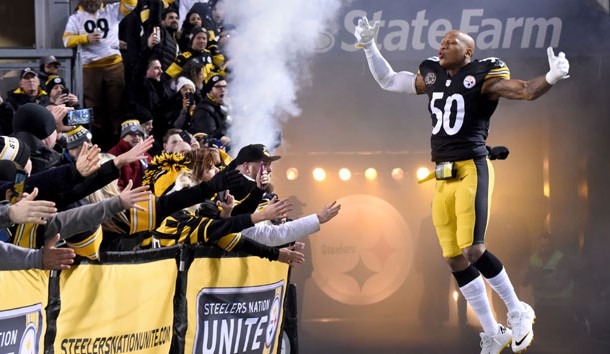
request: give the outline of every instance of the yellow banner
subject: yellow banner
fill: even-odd
[[[55,353],[67,354],[84,353],[169,353],[172,335],[173,315],[173,301],[177,271],[176,262],[173,258],[146,263],[134,264],[110,264],[98,265],[82,264],[61,273],[60,280],[61,310],[57,320],[57,333],[54,347]]]
[[[43,341],[46,321],[44,310],[48,302],[48,283],[49,272],[40,270],[30,270],[26,271],[0,271],[0,353],[43,353]]]
[[[186,300],[188,304],[188,326],[185,338],[185,353],[202,353],[219,354],[223,353],[242,354],[258,353],[262,354],[277,353],[283,309],[288,273],[288,265],[255,257],[243,257],[237,258],[230,257],[226,258],[195,258],[189,269],[186,293]]]

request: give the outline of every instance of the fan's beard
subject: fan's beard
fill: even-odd
[[[95,13],[101,8],[102,0],[84,0],[86,1],[81,1],[81,5],[85,11],[93,14]]]

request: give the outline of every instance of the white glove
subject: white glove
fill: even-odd
[[[370,25],[366,17],[362,17],[362,18],[358,20],[358,24],[355,28],[354,35],[357,38],[356,47],[361,48],[368,48],[376,37],[380,25],[378,21],[374,22],[373,26]]]
[[[554,51],[552,47],[547,47],[547,53],[550,70],[547,73],[545,77],[547,82],[551,85],[553,85],[559,81],[564,79],[569,78],[569,62],[566,58],[564,52],[560,52],[556,57]]]

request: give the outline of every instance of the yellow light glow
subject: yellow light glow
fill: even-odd
[[[417,169],[416,174],[418,180],[422,180],[428,176],[429,176],[430,172],[430,170],[426,167],[421,167]]]
[[[550,179],[549,175],[550,171],[549,166],[549,159],[550,158],[546,157],[543,160],[543,195],[548,198],[550,198]]]
[[[299,172],[297,168],[291,167],[286,170],[286,178],[291,181],[293,181],[297,179],[299,174]]]
[[[339,178],[343,181],[347,181],[351,179],[351,171],[347,168],[341,168],[339,171]]]
[[[321,182],[325,180],[326,178],[326,173],[324,169],[322,168],[315,168],[312,173],[314,180]]]
[[[364,175],[367,180],[371,181],[377,179],[377,174],[378,176],[377,170],[373,168],[368,168],[367,170],[366,168]]]
[[[578,196],[583,199],[588,199],[589,192],[588,181],[585,179],[584,179],[580,181],[578,185]]]
[[[402,180],[404,177],[404,171],[400,168],[395,168],[391,170],[391,175],[394,180]]]
[[[458,291],[456,291],[454,290],[452,294],[452,299],[453,297],[454,302],[457,302],[459,297]]]

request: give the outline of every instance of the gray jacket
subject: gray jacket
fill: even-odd
[[[118,196],[96,203],[60,212],[50,219],[45,226],[45,239],[50,238],[59,233],[62,239],[66,239],[74,235],[92,228],[98,225],[115,214],[123,210]],[[28,249],[4,242],[0,242],[0,270],[22,270],[34,268],[43,269],[42,254],[42,249]],[[12,224],[9,218],[8,203],[2,203],[0,206],[0,228],[7,228]]]

